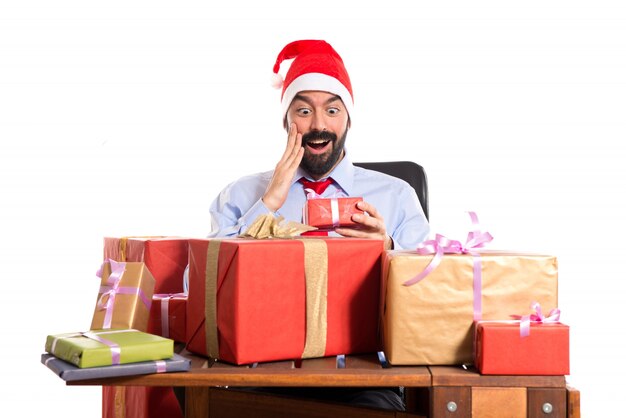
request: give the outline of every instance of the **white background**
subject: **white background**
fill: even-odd
[[[581,390],[584,417],[608,417],[623,409],[624,329],[625,264],[623,259],[626,119],[626,7],[619,1],[436,2],[437,8],[416,2],[335,2],[227,2],[145,2],[125,0],[104,2],[68,1],[2,1],[0,8],[0,162],[2,298],[0,304],[2,374],[0,392],[4,407],[19,405],[22,416],[97,417],[100,413],[100,387],[68,387],[38,361],[48,334],[88,329],[98,289],[95,272],[100,262],[104,235],[175,235],[203,237],[210,231],[209,203],[225,184],[245,174],[273,168],[286,139],[281,127],[278,92],[268,85],[276,54],[289,41],[308,38],[328,40],[343,57],[352,78],[357,108],[347,143],[354,161],[412,160],[424,165],[429,177],[432,230],[463,240],[469,227],[468,209],[478,212],[482,224],[495,238],[490,248],[542,251],[559,256],[561,318],[571,326],[571,384]]]

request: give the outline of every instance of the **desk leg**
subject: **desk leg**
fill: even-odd
[[[431,412],[430,416],[433,418],[471,418],[472,413],[471,394],[471,387],[433,387],[431,397],[431,405],[430,403]]]
[[[185,387],[185,418],[209,418],[209,395],[210,387]]]
[[[542,418],[546,417],[557,418],[567,418],[567,394],[565,389],[559,388],[528,388],[528,418]]]

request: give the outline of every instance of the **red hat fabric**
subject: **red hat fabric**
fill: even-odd
[[[278,55],[273,70],[273,87],[282,88],[281,102],[284,115],[296,94],[302,91],[324,91],[338,95],[345,105],[349,115],[352,115],[353,107],[353,96],[351,83],[343,62],[338,53],[326,42],[322,40],[300,40],[287,44]],[[289,59],[294,59],[283,81],[278,73],[282,62]]]

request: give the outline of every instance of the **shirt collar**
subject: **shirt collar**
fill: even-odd
[[[331,177],[346,194],[347,196],[351,196],[352,194],[354,182],[354,167],[349,157],[349,153],[344,146],[344,156],[340,162],[331,172],[327,177]],[[302,177],[312,180],[311,176],[299,166],[292,181],[292,185],[297,182]]]

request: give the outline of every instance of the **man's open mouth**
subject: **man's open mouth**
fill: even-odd
[[[314,149],[319,150],[325,148],[331,141],[332,140],[317,139],[313,140],[307,141],[306,145]]]

